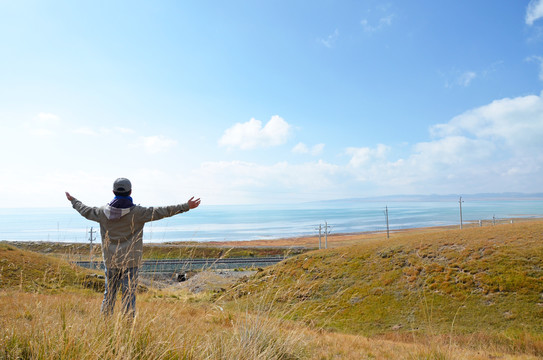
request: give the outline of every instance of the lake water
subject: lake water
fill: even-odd
[[[459,201],[421,202],[394,201],[380,202],[359,201],[359,202],[262,206],[253,205],[249,206],[203,205],[197,209],[169,218],[147,224],[144,233],[144,240],[149,242],[188,241],[206,242],[211,241],[228,241],[283,238],[318,234],[318,226],[327,222],[331,229],[332,234],[375,231],[386,231],[385,205],[387,206],[390,230],[410,228],[460,224]],[[98,224],[85,219],[69,206],[65,208],[0,209],[0,240],[23,241],[86,242],[89,238],[88,231],[92,226],[97,231]],[[518,201],[466,201],[462,204],[463,222],[521,217],[543,217],[543,201],[522,200]]]

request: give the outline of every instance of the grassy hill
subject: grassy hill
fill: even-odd
[[[91,288],[99,291],[103,291],[104,285],[104,280],[96,278],[92,272],[73,265],[65,261],[49,256],[39,254],[34,252],[21,250],[9,245],[0,243],[0,289],[18,289],[24,291],[50,291],[61,290],[69,288]]]
[[[306,253],[267,269],[245,283],[237,286],[226,295],[253,306],[273,304],[274,313],[321,329],[357,334],[405,338],[430,335],[463,337],[471,341],[475,338],[521,346],[537,347],[536,353],[543,355],[543,221],[524,223],[438,232],[397,235],[388,240],[376,240],[353,246]]]
[[[34,358],[47,359],[320,359],[378,359],[401,360],[428,359],[455,360],[534,359],[543,357],[542,316],[542,246],[543,222],[437,232],[428,230],[395,235],[389,240],[365,240],[359,245],[306,253],[260,272],[254,277],[221,294],[222,298],[209,301],[211,294],[192,294],[180,289],[152,289],[138,296],[137,315],[134,323],[128,322],[118,312],[106,322],[100,314],[101,293],[86,291],[73,291],[89,285],[89,272],[59,259],[0,244],[0,359]]]

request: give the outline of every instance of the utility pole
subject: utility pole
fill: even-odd
[[[385,210],[386,223],[387,233],[387,239],[389,239],[389,225],[388,212],[388,208],[386,205]]]
[[[328,229],[332,227],[328,226],[327,221],[325,221],[325,249],[327,249],[327,240],[328,234],[331,232]]]
[[[93,242],[95,239],[94,240],[93,235],[95,232],[93,229],[93,227],[91,227],[90,232],[90,239],[89,237],[90,245],[90,267],[93,268],[94,268],[93,263]]]
[[[321,239],[323,230],[324,230],[325,240],[325,245],[324,247],[326,250],[327,246],[327,238],[330,231],[331,226],[328,225],[326,221],[325,220],[324,229],[323,228],[322,224],[318,224],[320,225],[315,229],[319,231],[319,249],[323,248],[322,247]]]
[[[459,200],[460,216],[460,229],[464,228],[463,227],[462,210],[462,199],[461,195]]]
[[[319,249],[321,249],[321,240],[322,226],[320,223],[317,229],[319,232]]]

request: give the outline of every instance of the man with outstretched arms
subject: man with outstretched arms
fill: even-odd
[[[131,196],[132,190],[131,182],[125,178],[118,178],[113,185],[114,199],[107,205],[100,207],[90,207],[85,205],[66,191],[66,196],[76,210],[85,218],[99,223],[102,243],[102,250],[105,267],[106,285],[101,310],[103,314],[109,315],[113,313],[117,292],[120,286],[122,291],[122,307],[125,314],[135,316],[136,291],[138,279],[138,268],[141,264],[143,249],[143,229],[145,223],[182,213],[198,207],[201,200],[193,197],[183,204],[160,207],[144,207],[134,204]]]

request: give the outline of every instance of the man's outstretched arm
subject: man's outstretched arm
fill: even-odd
[[[189,209],[193,209],[198,207],[199,206],[201,201],[200,198],[194,199],[194,195],[191,199],[188,200]]]
[[[142,207],[143,211],[139,213],[138,220],[145,222],[154,221],[159,220],[166,217],[170,217],[178,214],[186,212],[199,206],[201,201],[200,198],[195,199],[194,197],[191,197],[186,203],[182,204],[168,206],[152,207],[143,208]]]
[[[75,198],[76,197],[71,196],[69,192],[65,192],[66,198],[72,203],[72,207],[81,214],[81,215],[89,220],[94,221],[99,221],[99,212],[98,208],[90,207],[89,207],[85,205],[80,201]]]

